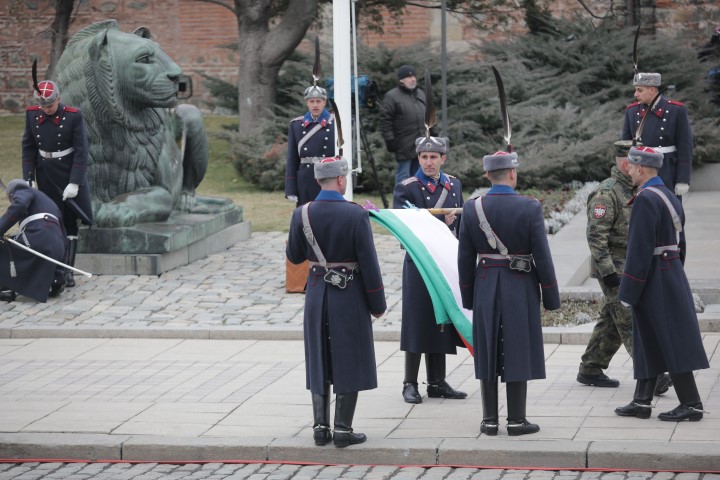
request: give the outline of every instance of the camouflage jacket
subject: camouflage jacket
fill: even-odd
[[[586,235],[592,258],[592,272],[594,277],[603,277],[614,272],[620,274],[624,271],[624,267],[630,211],[629,201],[633,195],[634,189],[630,177],[623,174],[617,166],[612,166],[611,177],[604,180],[589,196],[587,202],[587,213],[588,219]]]

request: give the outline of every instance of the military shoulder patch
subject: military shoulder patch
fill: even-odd
[[[27,107],[26,111],[38,111],[42,108],[38,105],[35,105]]]
[[[408,185],[419,181],[419,179],[417,177],[413,176],[406,179],[401,182],[402,185]]]
[[[683,103],[671,100],[669,100],[668,103],[674,105],[684,107],[684,105]]]
[[[641,104],[639,102],[635,102],[631,104],[626,107],[626,109],[629,109],[639,105]]]
[[[74,107],[71,107],[65,106],[64,111],[75,113],[79,112],[78,111],[78,109]]]
[[[600,204],[596,204],[593,208],[594,217],[599,219],[604,217],[608,208],[604,205]]]

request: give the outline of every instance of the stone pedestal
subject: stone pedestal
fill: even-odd
[[[80,231],[76,267],[94,274],[118,274],[157,275],[226,249],[238,242],[249,238],[251,233],[250,222],[244,222],[242,208],[231,204],[229,208],[217,213],[190,213],[174,212],[166,222],[138,224],[132,227],[120,228],[89,228]]]

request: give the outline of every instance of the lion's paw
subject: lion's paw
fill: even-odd
[[[196,198],[194,194],[187,192],[182,192],[179,201],[177,209],[183,212],[189,212],[193,210],[197,204]]]
[[[127,227],[135,225],[138,219],[138,213],[134,209],[123,203],[106,203],[101,206],[95,218],[95,223],[97,227],[110,228]]]

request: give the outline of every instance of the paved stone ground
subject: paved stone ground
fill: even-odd
[[[606,472],[592,471],[575,471],[515,470],[439,467],[425,468],[421,467],[326,465],[259,464],[245,464],[210,463],[204,464],[160,464],[154,463],[140,464],[118,463],[37,463],[11,464],[0,465],[0,480],[33,480],[37,479],[58,480],[204,480],[426,480],[720,480],[720,474],[625,471]]]

